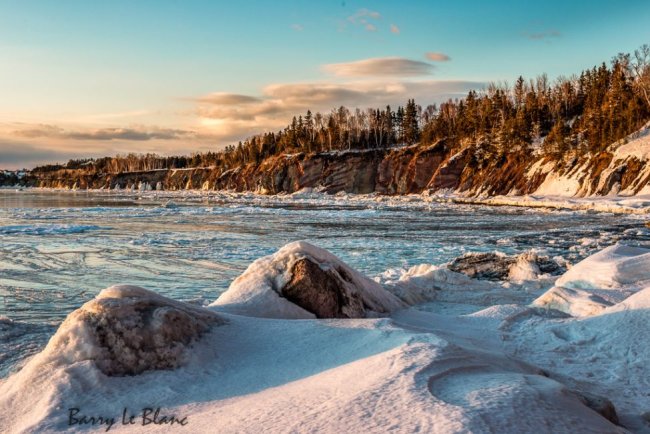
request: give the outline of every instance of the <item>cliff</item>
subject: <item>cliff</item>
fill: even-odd
[[[250,164],[226,171],[219,168],[168,169],[149,171],[117,173],[95,173],[82,169],[67,169],[38,173],[28,173],[24,178],[24,185],[41,187],[91,189],[153,189],[176,190],[188,189],[253,191],[265,194],[290,193],[306,188],[318,188],[328,193],[346,192],[363,194],[370,193],[393,195],[451,190],[472,195],[506,195],[539,194],[569,196],[582,196],[616,194],[633,195],[644,191],[650,180],[650,129],[644,129],[599,153],[570,156],[562,160],[523,151],[502,152],[476,145],[453,148],[443,141],[427,146],[413,146],[389,149],[282,155],[271,157],[258,164]]]

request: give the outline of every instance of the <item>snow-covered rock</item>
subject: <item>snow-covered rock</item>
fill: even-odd
[[[6,380],[0,380],[0,432],[48,432],[53,431],[32,428],[49,414],[51,424],[61,420],[68,407],[80,407],[96,393],[105,393],[107,384],[133,384],[135,388],[144,371],[150,374],[166,372],[183,367],[193,356],[191,347],[201,341],[200,337],[215,326],[226,322],[219,315],[209,310],[169,299],[139,287],[120,285],[104,289],[98,296],[70,314],[62,324],[44,349],[32,358],[16,373]],[[106,400],[116,402],[123,397],[119,393],[111,397],[109,391]]]
[[[405,307],[404,303],[377,283],[351,268],[329,252],[305,242],[300,241],[288,244],[274,254],[257,260],[250,265],[212,305],[227,312],[258,317],[298,319],[313,318],[358,318],[383,314]]]
[[[120,285],[104,289],[97,297],[70,314],[62,324],[45,349],[30,365],[55,364],[70,365],[91,360],[105,375],[135,375],[147,370],[177,368],[182,362],[188,347],[214,324],[222,323],[221,319],[211,311],[169,299],[139,287]]]
[[[574,266],[558,279],[553,287],[533,302],[534,306],[549,308],[562,311],[574,316],[591,316],[599,313],[608,307],[617,304],[642,288],[650,285],[650,250],[617,244],[609,247],[587,258]]]
[[[519,255],[511,256],[498,252],[474,253],[469,253],[455,259],[448,266],[449,269],[455,272],[461,273],[473,278],[488,280],[512,280],[516,281],[531,280],[536,280],[541,274],[558,274],[564,269],[562,265],[550,258],[538,255],[535,251],[530,251]]]

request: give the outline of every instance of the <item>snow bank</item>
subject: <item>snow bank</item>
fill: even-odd
[[[449,199],[456,203],[467,204],[476,204],[496,206],[510,206],[536,208],[547,208],[578,211],[591,211],[622,214],[647,214],[650,210],[650,189],[646,192],[641,192],[632,198],[628,196],[597,196],[577,197],[550,195],[499,196],[469,198],[471,197],[454,197]]]
[[[72,429],[67,424],[68,408],[77,407],[86,415],[115,418],[118,429],[124,406],[139,420],[142,407],[161,407],[164,414],[187,418],[187,432],[254,433],[263,428],[265,432],[429,432],[508,432],[537,433],[541,425],[550,432],[574,432],[577,426],[583,431],[609,433],[622,431],[586,406],[581,398],[556,381],[542,376],[538,370],[496,354],[463,348],[461,340],[442,338],[425,328],[436,318],[422,313],[402,311],[399,320],[405,327],[399,327],[386,319],[295,321],[224,315],[229,324],[215,329],[196,344],[189,362],[173,371],[152,371],[132,377],[106,377],[87,363],[57,366],[45,365],[38,371],[22,371],[0,385],[0,424],[6,432],[52,432]],[[127,429],[134,432],[169,432],[170,425],[144,426],[138,423]],[[105,432],[106,424],[94,428]]]
[[[574,266],[557,280],[554,287],[532,303],[536,306],[555,309],[576,316],[589,316],[599,313],[609,306],[620,302],[643,287],[650,285],[650,250],[617,244],[609,247],[587,258]]]
[[[329,252],[305,242],[300,241],[288,244],[274,254],[257,260],[250,265],[211,306],[217,307],[221,310],[238,314],[270,318],[279,318],[302,319],[320,317],[363,317],[386,313],[406,306],[399,299],[387,291],[380,285],[348,266]]]
[[[520,318],[507,327],[504,341],[514,356],[561,375],[573,383],[588,386],[591,390],[607,396],[615,405],[622,422],[631,432],[648,432],[647,413],[650,409],[648,394],[650,387],[650,346],[647,339],[647,333],[650,328],[650,286],[637,292],[621,302],[592,312],[589,317],[548,320],[538,316],[526,319]],[[569,302],[570,311],[583,300],[573,297]]]
[[[493,285],[450,270],[444,265],[421,264],[407,269],[390,269],[378,276],[377,281],[382,283],[385,288],[410,305],[414,305],[434,300],[440,296],[441,291],[472,290],[489,290]]]
[[[503,339],[495,325],[531,309],[513,305],[494,307],[466,316],[441,315],[402,307],[404,303],[373,281],[349,268],[329,252],[300,241],[286,246],[273,255],[255,261],[234,283],[223,299],[207,310],[171,300],[137,287],[123,286],[107,288],[96,298],[68,316],[45,350],[29,361],[21,371],[0,382],[0,426],[7,432],[51,432],[89,428],[105,431],[107,426],[68,427],[68,409],[77,407],[85,415],[115,419],[119,427],[124,407],[140,421],[141,408],[161,407],[163,414],[186,419],[188,431],[233,433],[274,432],[485,432],[539,433],[540,427],[549,432],[587,432],[604,433],[625,432],[591,409],[593,402],[534,366],[517,361],[501,350]],[[296,288],[296,274],[304,273],[297,264],[316,268],[330,277],[339,275],[346,296],[357,299],[374,312],[391,309],[391,318],[338,319],[293,321],[316,316],[288,300],[284,291]],[[429,298],[428,292],[454,293],[457,299],[476,301],[470,294],[494,305],[495,290],[512,302],[514,292],[526,293],[519,287],[508,293],[508,287],[458,274],[444,267],[419,266],[395,279],[412,301]],[[170,426],[135,424],[128,431],[141,432],[168,432]],[[646,304],[644,296],[618,308],[627,311]],[[222,311],[231,309],[251,316],[233,315]],[[269,315],[286,315],[288,319],[271,319]],[[320,288],[323,282],[306,279]]]

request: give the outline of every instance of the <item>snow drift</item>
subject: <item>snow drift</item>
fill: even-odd
[[[147,371],[129,378],[103,375],[89,360],[69,363],[53,354],[55,348],[49,348],[34,359],[21,371],[0,384],[0,423],[7,432],[50,432],[77,429],[66,425],[68,407],[78,407],[86,414],[120,418],[122,408],[162,407],[165,413],[187,418],[190,432],[257,433],[262,425],[266,432],[378,433],[387,431],[444,433],[453,432],[505,432],[538,433],[541,427],[554,433],[575,432],[614,433],[624,431],[589,407],[589,401],[532,366],[512,360],[498,352],[498,337],[479,325],[480,318],[458,318],[458,328],[450,318],[403,308],[394,319],[341,319],[296,321],[221,314],[228,324],[213,329],[195,344],[189,360],[174,370]],[[129,427],[132,432],[168,432],[170,425],[146,426],[138,424]],[[64,327],[71,342],[84,339],[83,328]],[[57,363],[42,363],[42,357],[57,359]],[[437,332],[442,319],[448,330]],[[92,426],[103,431],[106,426]]]
[[[650,285],[650,250],[617,244],[609,247],[585,259],[574,266],[557,280],[554,287],[533,302],[534,306],[549,308],[559,310],[574,316],[588,316],[603,312],[606,308],[622,301],[642,288]]]

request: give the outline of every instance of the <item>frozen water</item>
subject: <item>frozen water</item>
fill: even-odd
[[[534,248],[551,257],[559,256],[573,263],[619,240],[632,245],[647,245],[650,240],[650,231],[643,226],[643,216],[506,207],[494,207],[430,202],[419,196],[394,198],[361,196],[306,194],[269,197],[250,194],[147,192],[60,192],[33,190],[22,191],[0,190],[0,318],[4,318],[0,332],[2,341],[11,346],[12,357],[0,359],[0,375],[4,375],[23,358],[39,350],[67,314],[92,298],[103,288],[115,284],[131,284],[153,289],[174,299],[201,304],[212,302],[256,259],[273,253],[285,244],[297,240],[305,240],[330,251],[352,267],[371,277],[377,277],[389,270],[405,270],[421,264],[440,265],[468,252],[500,251],[508,254],[521,253]]]

